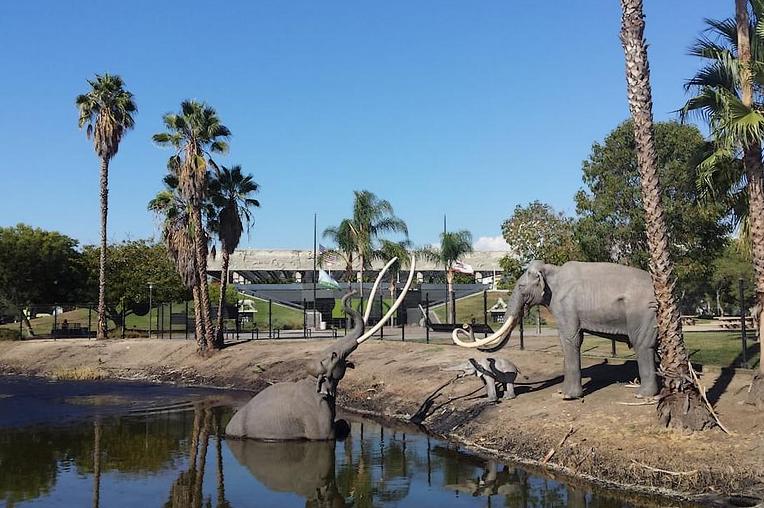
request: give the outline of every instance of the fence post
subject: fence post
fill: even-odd
[[[303,338],[307,338],[307,309],[306,307],[307,303],[305,298],[302,299],[303,315]]]
[[[430,336],[430,329],[428,324],[429,322],[429,293],[425,293],[425,310],[424,323],[426,330],[426,343],[429,344]]]
[[[487,290],[483,289],[483,296],[484,318],[484,324],[486,327],[486,331],[487,329],[488,324],[487,303]],[[487,337],[487,332],[488,331],[484,332],[484,337]]]
[[[616,341],[613,339],[611,339],[611,357],[616,357],[617,353],[616,348]]]
[[[524,350],[524,324],[525,310],[523,307],[523,313],[521,318],[520,319],[520,350]]]
[[[53,311],[54,321],[53,325],[52,334],[54,341],[56,340],[57,317],[58,312],[57,311],[57,307],[55,303],[53,306]]]
[[[378,319],[382,320],[384,313],[383,296],[381,292],[380,293],[380,298],[379,296],[380,304],[380,318]],[[384,324],[383,322],[380,328],[380,340],[384,340]]]
[[[172,339],[173,337],[173,331],[174,327],[173,322],[173,304],[172,299],[169,303],[169,322],[169,338]]]
[[[452,323],[452,324],[456,324],[456,304],[455,291],[452,290],[450,294],[451,303]]]
[[[741,277],[739,281],[740,313],[741,327],[742,355],[742,364],[743,368],[747,368],[747,333],[745,319],[746,314],[745,310],[744,297],[744,279]]]
[[[23,339],[23,329],[24,313],[23,308],[20,304],[19,307],[19,330],[20,336],[19,334],[20,339]]]
[[[189,310],[188,301],[187,299],[185,302],[185,330],[184,329],[185,336],[185,340],[188,340],[188,334],[189,330],[188,323],[188,314]]]
[[[124,298],[123,296],[122,307],[122,337],[123,341],[125,339],[126,325],[126,309],[124,303]]]
[[[165,318],[164,308],[165,308],[164,304],[160,304],[161,313],[160,330],[160,338],[164,339]]]
[[[88,339],[92,333],[92,305],[89,304],[88,307]]]
[[[268,304],[268,314],[269,330],[268,335],[269,339],[272,338],[272,299],[269,299]]]
[[[157,302],[156,313],[156,325],[157,335],[159,338],[160,328],[160,308],[158,303]]]

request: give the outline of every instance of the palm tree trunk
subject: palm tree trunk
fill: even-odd
[[[101,469],[101,422],[99,418],[97,418],[94,423],[94,450],[93,454],[94,468],[93,477],[94,481],[93,488],[93,508],[99,508],[100,504],[100,491]]]
[[[207,279],[207,252],[205,234],[202,223],[201,216],[201,209],[197,206],[192,206],[191,216],[192,226],[194,230],[194,245],[199,285],[199,293],[200,315],[202,322],[203,337],[208,349],[212,349],[214,340],[213,329],[210,314],[210,303]]]
[[[456,324],[456,317],[454,301],[452,297],[454,289],[453,284],[454,275],[452,270],[448,269],[446,273],[447,281],[447,301],[446,305],[447,315],[447,323]]]
[[[108,200],[108,177],[109,159],[105,157],[101,159],[100,170],[100,246],[99,273],[99,295],[98,304],[97,339],[107,339],[107,323],[105,298],[106,282],[107,230]]]
[[[364,256],[360,254],[359,258],[360,262],[360,276],[359,293],[361,301],[361,306],[363,307],[363,300],[364,296],[363,289],[364,262]],[[361,312],[363,312],[363,308],[361,308]]]
[[[230,255],[224,245],[222,251],[222,262],[221,271],[220,292],[218,306],[217,323],[216,323],[214,348],[219,349],[223,347],[224,340],[223,335],[223,312],[225,301],[225,296],[228,280],[228,270],[230,258]]]
[[[762,337],[762,325],[761,312],[764,308],[764,170],[761,157],[761,145],[758,141],[744,148],[744,156],[743,161],[748,180],[750,237],[752,246],[753,262],[756,279],[757,312],[756,321],[759,327],[759,337]],[[740,65],[741,99],[745,106],[751,107],[753,103],[753,95],[750,64],[751,56],[747,0],[736,0],[736,14],[738,53]],[[760,361],[760,368],[752,383],[748,398],[748,402],[764,409],[764,362]]]
[[[657,409],[663,425],[698,430],[711,426],[715,423],[703,402],[696,386],[690,381],[689,360],[682,334],[679,312],[673,292],[675,283],[672,261],[669,252],[668,232],[661,198],[653,129],[652,104],[647,47],[643,36],[645,25],[642,0],[621,0],[622,10],[621,39],[625,56],[628,103],[633,119],[642,198],[644,204],[648,245],[650,245],[650,269],[657,303],[658,333],[658,348],[663,379],[663,387]]]
[[[203,318],[202,317],[199,285],[194,285],[192,289],[194,304],[195,326],[195,338],[197,342],[197,350],[202,351],[206,348],[206,340],[204,334]]]

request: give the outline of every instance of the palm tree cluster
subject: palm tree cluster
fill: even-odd
[[[402,259],[409,258],[400,255],[406,253],[410,245],[406,223],[395,215],[392,205],[386,200],[381,199],[368,190],[354,191],[353,213],[351,217],[342,220],[338,226],[329,227],[324,230],[323,236],[334,243],[336,247],[323,251],[318,260],[319,264],[323,265],[329,257],[340,257],[345,264],[344,276],[347,281],[351,280],[355,264],[359,265],[359,277],[362,282],[364,270],[369,269],[373,260],[378,259],[386,261],[395,257]],[[399,242],[392,242],[381,237],[389,233],[403,234],[406,238]],[[395,276],[401,269],[400,265],[391,267],[391,277]],[[363,287],[360,283],[359,294],[363,299]],[[391,282],[392,291],[394,291],[394,282]]]
[[[196,336],[200,350],[220,349],[223,344],[223,320],[225,291],[228,279],[228,266],[230,256],[238,245],[243,231],[252,224],[251,208],[259,206],[259,202],[251,196],[258,191],[258,184],[237,165],[229,168],[216,163],[212,155],[227,153],[230,131],[221,121],[213,108],[201,102],[188,100],[181,103],[180,111],[176,114],[171,113],[164,116],[166,131],[154,135],[153,139],[158,145],[171,147],[174,151],[167,164],[167,174],[164,179],[165,188],[150,201],[149,208],[163,219],[162,237],[184,282],[191,291],[194,301]],[[216,324],[212,324],[207,272],[207,261],[211,246],[215,254],[214,239],[219,242],[222,253],[221,285]]]
[[[681,110],[682,118],[694,113],[708,123],[713,139],[708,156],[700,165],[700,183],[705,185],[712,197],[723,200],[728,206],[739,228],[741,237],[754,266],[759,314],[764,307],[764,166],[761,152],[764,135],[764,0],[735,0],[735,17],[723,20],[706,20],[707,30],[691,47],[690,54],[701,59],[703,63],[699,71],[686,82],[686,89],[694,93]],[[760,364],[760,370],[752,385],[750,401],[764,407],[764,364]],[[760,315],[757,320],[760,327],[764,326]]]

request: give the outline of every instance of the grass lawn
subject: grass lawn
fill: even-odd
[[[344,318],[345,314],[340,298],[335,299],[335,304],[332,310],[332,318]],[[364,298],[363,305],[364,309],[361,309],[361,298],[351,298],[350,303],[351,307],[357,310],[363,314],[365,308],[368,304],[368,300]],[[382,308],[385,313],[389,310],[392,304],[392,300],[389,298],[382,298]],[[380,300],[377,296],[374,301],[372,309],[372,315],[375,315],[379,313]]]
[[[489,309],[496,304],[500,297],[507,303],[509,296],[507,291],[501,290],[496,291],[487,291],[485,307],[482,292],[481,292],[456,300],[456,318],[458,323],[470,323],[474,318],[477,323],[483,323],[484,319],[484,308]],[[542,323],[546,326],[554,327],[554,319],[551,314],[546,308],[540,307],[536,307],[529,312],[525,320],[527,324],[535,323],[535,309],[540,309],[541,313]],[[446,311],[445,306],[443,303],[430,307],[430,311],[436,315],[442,323],[446,323]],[[488,319],[491,325],[491,317],[489,314]]]

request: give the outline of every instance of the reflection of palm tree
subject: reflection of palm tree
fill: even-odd
[[[93,493],[93,508],[99,508],[100,500],[100,490],[101,468],[101,422],[98,417],[94,422],[94,450],[93,455],[94,469],[93,478],[94,476]]]
[[[222,415],[219,410],[215,412],[216,426],[216,445],[217,483],[217,508],[228,508],[232,505],[225,499],[224,478],[222,451],[222,435],[223,437],[221,421]]]
[[[187,470],[181,472],[171,488],[170,498],[165,504],[165,508],[198,508],[202,507],[203,497],[202,488],[211,419],[209,409],[203,408],[199,405],[195,405],[194,412],[194,421],[189,452],[189,466]],[[212,499],[208,499],[205,505],[210,506]]]

